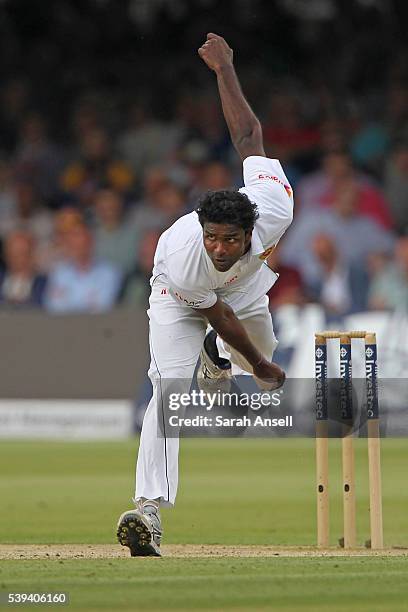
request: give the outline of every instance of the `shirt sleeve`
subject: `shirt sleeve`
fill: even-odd
[[[271,159],[259,156],[250,156],[244,160],[243,167],[244,187],[239,190],[258,206],[259,218],[255,224],[264,246],[276,244],[293,220],[293,191],[278,160]]]

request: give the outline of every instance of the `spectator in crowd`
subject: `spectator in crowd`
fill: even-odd
[[[189,194],[189,201],[195,204],[192,205],[195,206],[198,199],[208,191],[212,191],[226,189],[231,189],[234,187],[233,183],[234,183],[231,172],[227,165],[221,162],[215,161],[209,161],[197,166],[196,169],[195,179],[192,185],[194,185]]]
[[[127,218],[124,209],[123,195],[111,189],[102,189],[96,193],[94,207],[96,219],[96,225],[94,230],[95,248],[95,254],[97,259],[108,261],[113,264],[125,274],[129,273],[135,264],[137,233],[136,227],[134,221]]]
[[[331,208],[335,201],[336,195],[344,186],[346,182],[354,183],[357,189],[356,194],[357,198],[356,202],[357,212],[372,219],[381,226],[387,228],[392,228],[392,220],[388,204],[379,188],[366,176],[357,173],[352,165],[351,159],[345,151],[331,151],[324,156],[321,169],[317,172],[308,175],[300,181],[297,187],[297,201],[301,210],[317,208]]]
[[[408,135],[407,131],[408,127],[408,87],[406,83],[400,82],[393,82],[389,88],[387,94],[387,107],[386,120],[389,136],[391,141],[395,141],[401,137],[406,138]]]
[[[53,223],[51,212],[44,206],[34,185],[31,181],[25,180],[20,180],[13,183],[12,189],[8,193],[9,200],[12,205],[9,206],[9,213],[2,218],[0,226],[0,236],[4,236],[11,231],[18,229],[25,229],[33,233],[36,239],[41,242],[48,241],[51,235]]]
[[[379,118],[375,117],[370,113],[368,118],[361,113],[358,119],[358,125],[354,127],[354,132],[350,144],[350,149],[353,160],[358,166],[373,175],[379,177],[381,176],[381,169],[383,165],[383,161],[389,146],[389,136],[387,128],[384,121]]]
[[[166,187],[171,183],[169,172],[164,166],[152,166],[147,168],[143,176],[142,193],[142,198],[135,205],[136,208],[154,205],[151,203],[154,202],[157,194],[161,188]]]
[[[150,286],[149,282],[151,277],[153,266],[154,255],[161,232],[155,229],[147,231],[142,237],[137,256],[135,259],[137,263],[133,271],[127,277],[123,286],[120,300],[123,305],[137,305],[146,308],[148,304],[148,300],[150,293]]]
[[[389,202],[396,229],[401,234],[408,234],[408,140],[396,144],[386,165],[385,174],[385,192]]]
[[[148,110],[147,104],[141,102],[131,106],[128,116],[128,124],[118,139],[116,147],[122,159],[128,163],[136,176],[141,176],[145,170],[151,166],[157,166],[170,160],[181,141],[182,133],[175,122],[163,122],[154,118]]]
[[[82,144],[86,135],[98,131],[103,122],[98,101],[98,97],[83,95],[81,91],[78,97],[75,101],[71,120],[72,140],[71,144],[72,150],[72,158],[81,157],[82,153]]]
[[[323,207],[332,207],[342,189],[347,182],[351,185],[355,192],[356,203],[355,201],[356,212],[360,215],[371,219],[381,227],[388,229],[392,228],[393,224],[389,206],[382,193],[378,187],[358,179],[358,177],[355,173],[348,181],[342,181],[333,183],[331,189],[326,193],[321,202]]]
[[[77,208],[66,206],[54,214],[54,225],[52,238],[45,249],[43,249],[41,253],[37,254],[38,265],[40,269],[47,272],[58,262],[65,259],[68,254],[67,237],[72,229],[80,225],[84,224],[84,217]]]
[[[201,185],[202,192],[226,189],[231,189],[234,187],[233,180],[230,169],[222,162],[212,161],[203,166],[201,180]]]
[[[324,234],[332,238],[337,251],[347,265],[364,266],[368,256],[372,253],[379,252],[389,252],[393,248],[394,238],[391,232],[381,227],[371,219],[357,213],[358,197],[358,186],[355,181],[344,179],[342,184],[338,187],[333,205],[330,209],[305,211],[298,216],[282,246],[282,260],[285,264],[297,267],[301,272],[307,286],[312,288],[321,282],[321,267],[313,248],[313,239],[319,234]]]
[[[185,213],[187,205],[184,193],[174,184],[169,181],[167,181],[151,192],[148,199],[138,205],[130,216],[130,222],[136,227],[136,250],[138,250],[143,236],[148,230],[157,229],[166,229],[179,217]]]
[[[58,178],[63,166],[63,160],[61,152],[59,148],[49,140],[47,133],[47,126],[44,118],[39,113],[31,113],[26,116],[22,122],[20,132],[20,138],[16,150],[14,163],[17,175],[31,181],[35,186],[39,197],[45,202],[50,205],[55,205],[58,188]]]
[[[4,246],[4,252],[5,266],[3,270],[0,270],[0,304],[15,307],[42,307],[44,296],[47,280],[46,276],[37,273],[35,266],[35,240],[32,234],[26,231],[14,231],[7,236]]]
[[[89,312],[102,312],[111,308],[115,305],[121,285],[122,278],[120,273],[112,264],[98,261],[94,257],[94,247],[91,233],[87,227],[82,224],[71,229],[66,236],[67,255],[65,259],[56,264],[52,269],[49,276],[49,282],[45,302],[46,309],[52,313]]]
[[[14,213],[16,207],[15,198],[15,194],[13,186],[13,168],[11,163],[5,158],[0,158],[0,228],[5,223],[7,227],[8,220]]]
[[[363,267],[355,262],[347,264],[340,256],[333,239],[324,234],[317,234],[312,240],[312,249],[320,268],[320,277],[316,282],[315,286],[311,288],[311,297],[321,303],[329,316],[337,317],[354,312],[362,311],[367,307],[368,276]]]
[[[215,160],[223,160],[227,159],[231,148],[231,143],[222,113],[216,97],[212,94],[205,93],[196,97],[195,102],[194,124],[190,136],[199,141],[205,143],[210,159]]]
[[[296,96],[284,90],[279,93],[274,91],[271,97],[268,112],[269,119],[265,128],[265,144],[272,156],[277,158],[288,164],[295,163],[302,165],[308,157],[315,156],[320,142],[320,132],[318,126],[311,125],[307,125],[301,115],[301,110],[299,101]]]
[[[20,77],[16,77],[5,83],[1,90],[0,105],[0,149],[5,152],[10,157],[14,154],[17,144],[21,123],[29,102],[29,90],[28,85],[25,79]]]
[[[315,172],[307,174],[298,182],[296,193],[296,201],[297,205],[301,211],[310,210],[321,207],[324,199],[335,184],[341,183],[353,176],[353,170],[350,158],[343,150],[331,150],[323,156],[320,168]]]
[[[383,310],[400,310],[408,314],[408,236],[403,236],[397,242],[395,248],[395,260],[377,272],[372,281],[369,292],[369,304],[371,308]]]
[[[34,186],[29,180],[20,181],[14,183],[10,194],[10,205],[3,215],[0,215],[0,238],[4,239],[9,233],[18,230],[22,230],[27,231],[33,235],[36,242],[36,257],[39,264],[44,259],[44,254],[49,247],[53,231],[53,217],[51,212],[42,203]]]
[[[78,201],[85,211],[91,206],[96,192],[103,184],[123,194],[128,194],[132,189],[134,182],[134,176],[128,165],[123,161],[114,157],[110,141],[107,132],[101,128],[95,128],[87,131],[82,135],[81,148],[81,155],[79,159],[75,160],[66,167],[60,178],[62,189],[72,198]]]
[[[176,171],[178,175],[184,177],[184,187],[193,206],[195,194],[202,193],[200,186],[202,181],[203,170],[206,164],[210,162],[210,155],[208,146],[204,141],[198,140],[191,140],[184,145],[184,147],[178,151],[178,164],[173,164],[173,172]]]
[[[344,152],[347,148],[348,140],[347,138],[349,130],[347,119],[345,116],[334,115],[329,115],[322,120],[319,126],[321,142],[320,143],[320,154],[324,157],[332,153]]]

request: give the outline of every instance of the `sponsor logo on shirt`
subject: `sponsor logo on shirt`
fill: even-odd
[[[174,291],[174,295],[180,300],[190,307],[196,307],[201,304],[204,300],[195,301],[189,300],[181,295],[176,291]]]
[[[276,245],[273,245],[265,250],[264,252],[259,255],[259,259],[264,260],[272,253],[275,248]]]
[[[286,184],[281,180],[277,177],[275,176],[264,174],[259,174],[257,179],[267,179],[272,180],[279,183],[280,184],[284,187],[289,197],[292,197],[292,190],[290,186]]]
[[[234,282],[236,279],[237,281],[238,275],[236,275],[234,276],[230,279],[224,282],[224,286],[227,286]]]

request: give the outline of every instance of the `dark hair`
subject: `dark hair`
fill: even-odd
[[[207,192],[200,200],[196,209],[200,223],[203,227],[205,222],[236,225],[241,228],[246,232],[253,229],[256,220],[259,216],[256,204],[252,203],[246,195],[237,191],[227,190]]]

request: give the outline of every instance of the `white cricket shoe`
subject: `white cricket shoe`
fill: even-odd
[[[217,334],[213,329],[206,335],[200,355],[200,365],[197,371],[197,379],[198,387],[203,391],[207,393],[213,393],[219,390],[224,392],[228,392],[231,386],[232,372],[231,362],[227,359],[220,357],[216,343]]]
[[[131,556],[161,556],[160,547],[162,532],[159,510],[159,504],[152,500],[137,501],[137,508],[124,512],[119,519],[117,529],[117,535],[120,545],[129,547]]]

